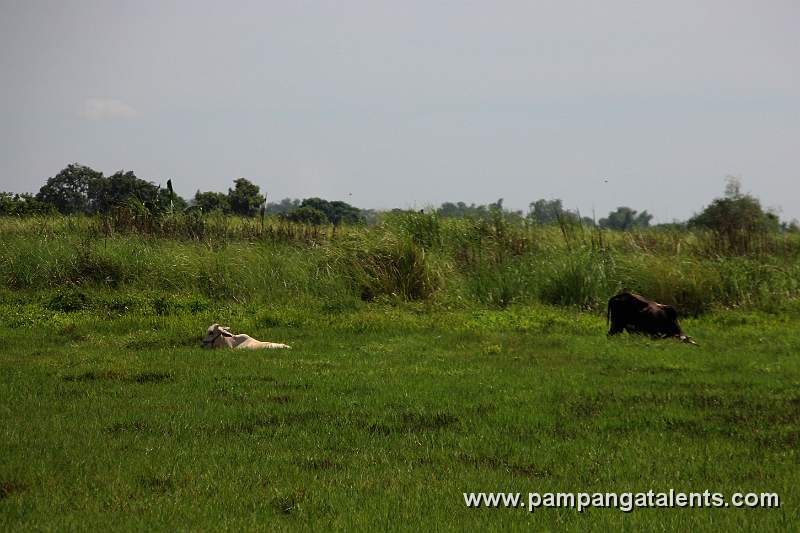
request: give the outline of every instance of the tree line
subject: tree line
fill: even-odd
[[[120,206],[137,206],[152,213],[183,212],[218,213],[250,217],[272,215],[294,222],[312,224],[362,224],[376,220],[375,210],[360,209],[342,201],[331,201],[314,197],[301,200],[287,198],[271,204],[257,185],[244,178],[236,178],[227,193],[197,190],[193,198],[188,201],[175,193],[170,179],[164,187],[137,177],[134,172],[122,170],[108,176],[87,166],[73,163],[48,179],[36,194],[0,192],[0,215],[21,216],[52,213],[71,214],[105,214]],[[537,225],[578,224],[612,230],[627,231],[651,227],[653,216],[645,210],[641,212],[623,205],[597,221],[564,207],[561,199],[540,199],[530,203],[527,213],[505,209],[502,198],[487,205],[467,204],[463,202],[444,202],[438,208],[427,210],[443,218],[482,218],[498,213]],[[704,228],[712,230],[732,241],[743,232],[800,231],[797,221],[781,223],[776,213],[763,209],[758,199],[742,192],[740,179],[729,176],[724,196],[713,200],[707,207],[686,222],[665,225],[683,228]]]
[[[278,203],[268,203],[259,186],[244,178],[236,178],[227,193],[197,190],[193,198],[188,201],[175,193],[170,179],[164,188],[152,182],[137,177],[134,172],[121,170],[109,176],[84,165],[75,163],[69,165],[54,176],[49,178],[35,195],[25,193],[19,194],[0,192],[0,215],[20,216],[58,212],[65,215],[80,214],[106,214],[119,207],[141,207],[154,214],[181,212],[217,213],[250,217],[258,215],[278,215],[288,220],[318,224],[356,224],[365,222],[367,217],[361,210],[341,201],[329,201],[319,198],[308,198],[301,201],[285,199]]]

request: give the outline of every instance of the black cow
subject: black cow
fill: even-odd
[[[608,301],[607,320],[610,325],[608,336],[620,333],[624,330],[630,333],[638,333],[647,334],[655,338],[673,337],[692,344],[696,344],[692,339],[683,333],[677,321],[677,312],[674,307],[651,301],[626,289],[614,296]]]

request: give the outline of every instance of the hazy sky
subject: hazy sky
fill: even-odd
[[[79,162],[109,174],[120,169],[133,170],[141,178],[163,183],[171,177],[179,194],[190,198],[196,189],[225,191],[236,177],[245,176],[261,186],[271,199],[314,196],[346,200],[360,207],[424,207],[448,201],[487,203],[503,197],[507,206],[522,209],[537,198],[563,198],[565,206],[601,216],[620,204],[651,211],[658,221],[686,218],[723,192],[725,175],[741,175],[744,190],[757,195],[767,207],[781,207],[783,219],[800,218],[800,4],[797,0],[543,1],[254,1],[0,1],[0,190],[33,192],[70,162]]]

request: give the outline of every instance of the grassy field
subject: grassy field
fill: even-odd
[[[0,529],[363,530],[717,530],[794,531],[800,526],[798,447],[800,436],[800,312],[795,299],[797,264],[780,253],[754,259],[677,254],[664,237],[643,250],[632,235],[610,244],[556,245],[558,235],[539,234],[539,244],[509,257],[457,255],[470,248],[447,248],[406,235],[341,235],[326,243],[263,243],[241,239],[222,245],[127,235],[87,244],[84,222],[59,222],[49,229],[11,222],[0,224],[0,313],[5,325],[0,367]],[[467,509],[463,492],[617,492],[688,492],[767,492],[780,494],[780,509],[637,509],[627,514],[615,509]],[[669,278],[645,272],[635,279],[689,302],[700,289],[711,288],[716,299],[681,322],[701,346],[625,336],[606,340],[601,300],[649,257]],[[205,351],[198,346],[207,325],[218,321],[260,339],[292,344],[292,351],[246,352]],[[601,269],[583,259],[594,252],[608,257]],[[515,249],[511,240],[499,248],[490,240],[487,255]],[[746,285],[749,276],[762,276],[757,291]],[[692,273],[675,289],[683,268]],[[730,268],[731,277],[710,267]]]

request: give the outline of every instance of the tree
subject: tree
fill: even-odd
[[[437,210],[437,214],[442,217],[449,217],[460,218],[471,217],[478,218],[486,216],[488,212],[487,206],[481,205],[477,205],[473,203],[468,205],[464,202],[459,202],[455,203],[451,202],[444,202]]]
[[[300,206],[300,199],[283,198],[279,203],[267,203],[265,210],[266,215],[276,215],[287,214]]]
[[[218,210],[224,213],[230,213],[230,204],[228,195],[218,192],[202,192],[198,190],[195,195],[193,201],[193,205],[201,208],[202,212],[209,213]]]
[[[800,233],[800,223],[797,219],[793,219],[792,221],[786,222],[781,223],[781,231],[789,233]]]
[[[170,208],[170,205],[173,211],[180,211],[188,207],[188,203],[186,200],[169,189],[160,188],[158,191],[158,204],[162,210],[166,210]]]
[[[228,190],[228,199],[232,213],[244,216],[252,216],[256,215],[260,207],[265,201],[265,197],[260,194],[259,186],[254,184],[245,178],[239,178],[234,180],[235,188]]]
[[[716,199],[700,213],[691,218],[688,223],[689,227],[702,228],[710,230],[716,234],[720,240],[732,250],[746,253],[750,246],[750,236],[756,233],[762,233],[780,230],[780,222],[777,215],[763,210],[758,199],[752,196],[741,193],[741,180],[737,177],[728,176],[724,197]]]
[[[540,225],[544,225],[556,223],[563,212],[562,201],[559,199],[550,200],[540,199],[529,204],[529,211],[527,217],[530,221]]]
[[[294,222],[318,225],[325,224],[329,222],[327,215],[322,211],[313,207],[306,206],[302,207],[298,207],[289,213],[284,215],[286,219]]]
[[[91,210],[107,213],[114,207],[122,205],[132,199],[136,200],[151,211],[159,210],[159,187],[152,183],[138,178],[132,171],[125,171],[121,170],[107,178],[100,178],[92,180],[89,184],[88,197]]]
[[[335,201],[331,202],[320,198],[308,198],[303,200],[300,207],[310,207],[318,210],[324,213],[329,221],[335,225],[340,225],[341,223],[354,224],[364,223],[365,219],[359,209],[345,202],[339,201]]]
[[[23,216],[39,214],[49,214],[53,213],[55,209],[53,205],[41,201],[29,193],[13,194],[9,192],[0,192],[0,216]]]
[[[82,213],[90,211],[90,205],[88,194],[91,184],[103,178],[103,174],[86,166],[75,163],[69,165],[54,176],[48,179],[46,184],[42,186],[36,196],[37,200],[53,206],[62,214]]]
[[[562,199],[545,200],[547,199],[540,199],[529,204],[529,210],[526,218],[532,222],[541,225],[546,225],[566,222],[572,224],[577,224],[579,223],[590,226],[595,226],[594,221],[588,217],[581,217],[579,212],[563,209]]]
[[[609,217],[600,219],[599,224],[600,228],[622,231],[627,231],[633,229],[644,228],[649,227],[650,221],[654,216],[648,214],[646,210],[639,213],[635,210],[629,207],[621,206],[616,211],[609,213]]]

